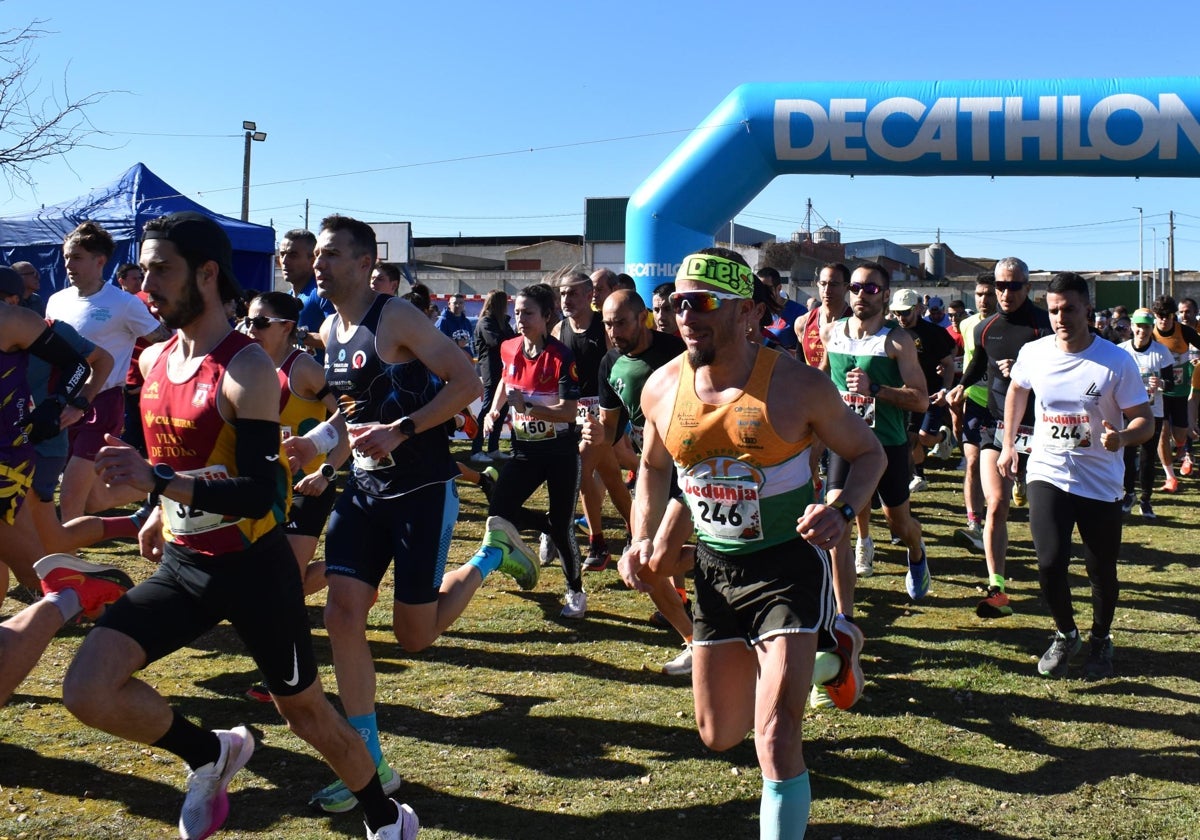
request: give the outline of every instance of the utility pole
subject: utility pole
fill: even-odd
[[[1143,207],[1134,207],[1133,209],[1137,210],[1139,215],[1139,270],[1138,281],[1139,301],[1145,306],[1144,283],[1144,272],[1143,268],[1144,264],[1143,249],[1144,242],[1143,225]]]
[[[243,121],[243,128],[245,132],[244,159],[241,218],[243,222],[248,221],[249,209],[249,198],[251,155],[251,141],[265,141],[267,134],[257,130],[255,122],[251,121]]]
[[[1168,267],[1170,295],[1174,297],[1175,291],[1175,273],[1174,250],[1174,233],[1175,227],[1174,216],[1174,212],[1172,209],[1169,213],[1168,256]]]

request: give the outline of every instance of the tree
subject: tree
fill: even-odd
[[[31,185],[30,165],[53,156],[60,156],[77,147],[89,145],[88,139],[98,132],[86,118],[86,109],[104,97],[104,92],[91,93],[81,98],[72,98],[67,88],[65,74],[61,96],[53,92],[43,96],[40,92],[41,85],[30,76],[37,63],[33,51],[34,44],[48,32],[40,28],[44,22],[36,19],[22,28],[0,30],[0,170],[11,185],[14,179]]]

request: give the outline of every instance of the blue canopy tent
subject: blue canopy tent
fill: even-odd
[[[244,289],[264,291],[273,289],[275,237],[274,228],[245,222],[219,215],[181,194],[139,162],[109,185],[96,188],[73,200],[25,214],[0,218],[0,256],[5,264],[21,261],[30,262],[40,270],[44,297],[66,286],[68,282],[63,261],[62,244],[65,236],[79,224],[90,220],[102,225],[114,238],[116,249],[105,271],[111,276],[122,262],[136,262],[140,235],[146,221],[174,212],[195,211],[210,216],[220,224],[230,238],[233,249],[233,267],[238,280]]]

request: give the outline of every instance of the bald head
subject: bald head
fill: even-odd
[[[12,264],[11,267],[21,278],[24,284],[25,290],[23,298],[27,298],[32,294],[40,289],[40,275],[36,267],[32,264],[26,261],[19,261]]]
[[[611,315],[615,316],[622,312],[627,311],[631,314],[638,315],[645,311],[645,306],[643,301],[636,291],[619,289],[609,295],[603,306],[603,313],[606,318]]]
[[[646,325],[644,302],[637,293],[629,290],[619,289],[610,294],[603,304],[602,319],[610,343],[621,353],[627,355],[636,355],[645,351],[650,345],[652,341],[651,331]]]

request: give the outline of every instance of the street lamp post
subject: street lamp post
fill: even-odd
[[[1139,214],[1139,304],[1143,306],[1145,302],[1144,285],[1144,272],[1143,268],[1144,264],[1143,251],[1144,240],[1143,231],[1143,207],[1133,207]]]
[[[1151,284],[1151,297],[1156,297],[1155,285],[1158,281],[1157,252],[1157,239],[1156,228],[1152,226],[1153,264],[1153,270]]]
[[[248,221],[249,207],[250,167],[251,159],[251,141],[265,141],[267,134],[256,130],[256,123],[252,121],[243,121],[243,128],[245,132],[245,141],[242,198],[241,221]]]

